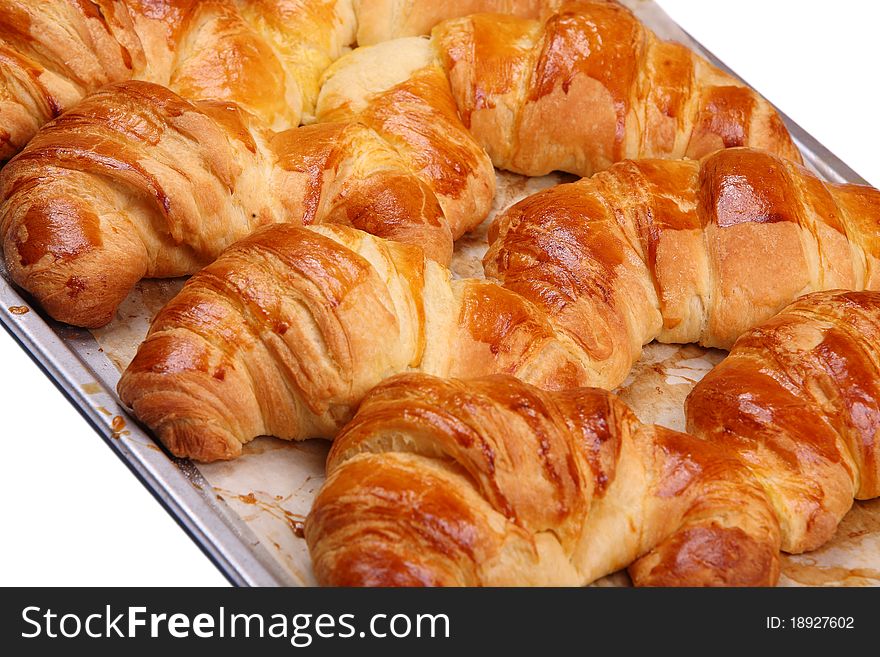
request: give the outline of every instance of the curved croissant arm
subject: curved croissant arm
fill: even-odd
[[[880,497],[880,293],[831,291],[801,297],[778,315],[739,338],[729,355],[694,388],[685,404],[689,431],[734,453],[740,461],[747,464],[770,498],[781,532],[783,550],[795,553],[813,549],[828,541],[855,499]]]
[[[110,83],[136,79],[160,84],[191,100],[232,101],[251,112],[274,129],[287,129],[313,117],[320,75],[355,39],[356,21],[351,0],[205,0],[103,0],[22,2],[18,0],[0,0],[0,163],[18,152],[44,123],[71,108],[85,96]]]
[[[610,389],[620,385],[640,354],[642,345],[654,340],[729,348],[740,334],[767,319],[803,293],[832,288],[880,290],[880,243],[876,237],[880,219],[880,192],[872,188],[824,183],[802,167],[764,152],[738,148],[722,150],[698,162],[649,160],[621,163],[588,179],[552,188],[521,201],[497,219],[489,231],[489,249],[484,260],[486,274],[542,309],[585,351],[600,377],[591,384]]]
[[[589,387],[550,394],[505,375],[472,380],[439,379],[417,373],[391,378],[371,392],[330,449],[327,478],[305,523],[305,533],[318,582],[325,585],[363,586],[476,585],[583,585],[629,564],[635,585],[771,585],[778,578],[779,536],[767,498],[750,471],[720,446],[659,427],[640,424],[628,407],[611,393]]]
[[[351,90],[346,98],[365,109],[345,112],[344,119],[272,134],[259,119],[229,103],[191,103],[159,85],[130,81],[97,92],[41,130],[23,152],[0,172],[0,231],[6,263],[14,280],[34,295],[55,319],[92,328],[109,322],[119,304],[139,278],[189,275],[216,258],[224,248],[262,224],[283,222],[348,224],[386,238],[422,245],[427,255],[445,263],[451,259],[453,239],[483,220],[491,207],[495,178],[491,163],[465,130],[453,111],[449,89],[424,39],[394,41],[379,47],[396,53],[412,64],[403,74],[373,75],[367,103]],[[344,75],[364,75],[362,62],[342,59]],[[327,84],[336,84],[332,71]]]
[[[548,387],[569,387],[581,384],[591,376],[580,364],[576,347],[556,332],[537,308],[494,284],[476,279],[452,281],[449,271],[425,257],[418,248],[384,240],[344,226],[325,226],[309,228],[281,225],[266,228],[235,244],[213,263],[191,278],[180,293],[156,316],[147,338],[119,382],[119,396],[173,453],[206,461],[237,457],[243,444],[262,434],[289,439],[332,438],[350,418],[365,393],[390,375],[415,369],[443,376],[474,376],[503,371]]]
[[[764,149],[800,163],[800,156],[776,110],[754,91],[680,44],[660,40],[621,4],[604,0],[568,2],[541,21],[484,13],[443,23],[434,29],[433,38],[443,59],[458,107],[467,126],[498,167],[527,175],[543,175],[557,169],[586,177],[620,160],[643,158],[697,158],[723,147],[748,146]]]

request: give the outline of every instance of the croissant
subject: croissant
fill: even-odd
[[[803,167],[769,153],[742,148],[724,149],[697,161],[646,160],[620,163],[588,179],[558,186],[524,199],[495,220],[489,231],[489,248],[484,259],[485,274],[539,307],[584,350],[601,376],[590,383],[610,390],[621,384],[647,342],[692,343],[729,349],[739,335],[775,314],[798,296],[813,291],[837,288],[880,290],[880,244],[877,237],[880,224],[880,191],[869,187],[825,183]]]
[[[337,585],[580,585],[627,565],[635,585],[773,585],[779,577],[779,551],[798,552],[815,549],[830,539],[853,500],[880,497],[880,293],[831,291],[808,294],[739,339],[730,354],[693,389],[685,404],[690,436],[638,423],[630,410],[612,394],[586,388],[548,394],[508,376],[460,381],[408,374],[389,379],[371,392],[330,449],[327,479],[306,522],[305,533],[319,583]]]
[[[45,122],[71,108],[85,96],[107,84],[132,78],[160,84],[191,100],[209,99],[237,103],[276,129],[290,128],[313,115],[320,75],[354,40],[356,22],[351,0],[106,0],[22,2],[18,0],[1,0],[0,5],[0,127],[0,163],[18,152]]]
[[[693,389],[685,404],[688,430],[705,440],[722,446],[748,465],[768,495],[781,531],[782,550],[797,553],[814,549],[829,540],[855,499],[870,499],[880,495],[880,293],[835,291],[813,293],[797,300],[778,315],[742,336],[727,357]]]
[[[432,36],[442,57],[462,119],[498,167],[534,177],[558,169],[586,177],[626,158],[698,158],[723,147],[748,146],[764,149],[800,163],[801,157],[776,110],[754,91],[680,44],[660,40],[620,3],[602,0],[565,3],[542,21],[489,14],[479,14],[445,22],[434,29]]]
[[[366,586],[443,586],[582,585],[629,564],[635,585],[770,585],[779,574],[779,533],[767,497],[747,466],[731,456],[723,446],[659,427],[640,424],[630,409],[613,394],[593,387],[548,393],[506,375],[468,380],[442,379],[420,374],[405,374],[389,379],[372,391],[330,449],[325,482],[306,521],[305,534],[318,582],[323,585]]]
[[[485,218],[493,202],[495,178],[491,163],[465,130],[456,116],[447,83],[426,41],[414,38],[374,46],[380,57],[397,56],[406,63],[384,75],[374,75],[363,113],[348,111],[344,120],[273,133],[254,116],[233,104],[208,101],[190,103],[162,86],[140,82],[123,82],[97,92],[41,130],[24,151],[0,172],[0,232],[7,266],[14,281],[33,294],[54,319],[92,328],[107,323],[134,284],[142,278],[189,275],[213,260],[225,247],[263,224],[283,222],[342,222],[385,237],[420,244],[429,256],[446,263],[452,255],[452,241]],[[363,75],[369,52],[356,60],[341,59],[340,76]],[[360,102],[355,90],[348,90],[348,102]],[[332,74],[327,87],[337,86]]]
[[[758,151],[731,148],[699,161],[627,161],[591,178],[536,194],[509,209],[492,227],[485,271],[496,280],[452,279],[447,269],[384,241],[343,227],[315,232],[278,226],[236,246],[201,273],[158,316],[144,344],[120,381],[119,395],[175,454],[205,460],[237,457],[242,444],[263,433],[286,438],[332,437],[352,415],[368,390],[391,375],[413,370],[439,376],[467,378],[504,373],[549,390],[591,385],[611,390],[623,382],[645,343],[654,339],[724,346],[810,289],[880,287],[872,242],[880,211],[880,192],[865,187],[826,185],[798,166]],[[256,352],[270,376],[214,377],[212,368],[228,360],[239,370],[252,371]],[[276,311],[252,311],[238,300],[256,290],[267,296],[259,302],[289,307],[279,321]],[[288,301],[292,289],[322,290],[318,301]],[[279,351],[276,326],[284,326],[284,349]],[[295,264],[308,253],[309,267]],[[228,309],[218,317],[215,305]]]
[[[362,396],[389,375],[415,369],[447,377],[508,371],[545,386],[572,386],[586,378],[569,341],[559,338],[541,312],[516,295],[480,279],[452,280],[449,270],[426,258],[417,247],[390,242],[344,226],[298,227],[284,224],[265,228],[239,242],[188,281],[181,292],[155,317],[148,336],[118,383],[119,396],[174,454],[208,461],[238,457],[242,444],[261,434],[289,439],[332,438],[351,417]]]

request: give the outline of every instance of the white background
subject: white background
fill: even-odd
[[[224,585],[226,581],[4,331],[0,330],[0,439],[2,443],[0,542],[0,585]],[[681,25],[778,106],[873,184],[880,185],[880,144],[875,123],[880,102],[880,36],[880,3],[851,0],[804,2],[773,0],[664,0],[660,2]],[[135,562],[130,559],[132,552],[141,555]]]

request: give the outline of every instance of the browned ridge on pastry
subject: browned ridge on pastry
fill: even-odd
[[[348,228],[314,230],[275,226],[233,247],[192,280],[157,318],[148,337],[120,382],[120,396],[175,454],[208,460],[236,457],[243,443],[264,433],[290,439],[333,436],[351,416],[368,390],[389,376],[413,370],[440,376],[473,377],[503,372],[548,390],[591,385],[613,390],[623,381],[647,341],[656,340],[725,346],[805,292],[837,287],[878,289],[875,232],[880,219],[880,192],[864,187],[826,185],[800,167],[761,152],[731,148],[701,161],[625,161],[590,179],[542,192],[512,207],[492,229],[485,268],[492,279],[452,279],[449,271],[412,250]]]
[[[453,240],[483,220],[491,207],[495,182],[492,164],[466,131],[455,112],[447,82],[426,41],[412,37],[360,50],[340,60],[328,74],[327,89],[339,87],[336,78],[362,77],[373,59],[399,58],[399,63],[371,76],[372,86],[327,95],[326,104],[347,102],[324,122],[273,134],[259,119],[233,104],[208,101],[192,103],[159,85],[130,81],[105,88],[43,128],[21,154],[0,171],[0,231],[6,262],[13,280],[30,292],[55,319],[91,328],[107,323],[134,284],[142,278],[190,275],[213,260],[226,247],[263,224],[283,222],[348,224],[387,238],[419,244],[429,256],[445,263],[451,258]]]
[[[688,435],[638,423],[629,409],[611,394],[593,388],[547,393],[508,377],[458,381],[411,374],[389,379],[369,394],[351,423],[342,430],[328,457],[328,477],[305,524],[306,535],[319,583],[345,586],[480,585],[579,585],[626,566],[635,585],[773,585],[779,574],[779,550],[802,553],[829,541],[853,500],[880,496],[880,293],[835,291],[808,294],[739,339],[728,357],[694,388],[687,400]]]
[[[586,177],[623,159],[701,157],[720,148],[744,146],[764,149],[800,163],[800,155],[776,110],[756,92],[680,44],[660,40],[621,4],[604,0],[565,2],[541,21],[487,13],[444,22],[432,31],[465,123],[488,152],[497,167],[528,175],[542,175],[558,169]]]
[[[581,585],[628,565],[635,585],[770,585],[778,579],[779,533],[766,495],[748,468],[722,446],[660,427],[640,424],[630,409],[613,394],[593,387],[546,393],[507,375],[460,381],[407,373],[390,379],[372,391],[334,443],[327,462],[328,476],[307,519],[305,532],[319,584],[351,586],[426,586]]]

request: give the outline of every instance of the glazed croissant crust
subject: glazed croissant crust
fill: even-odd
[[[371,392],[330,449],[327,479],[306,522],[306,535],[319,583],[337,585],[579,585],[628,565],[635,585],[773,585],[779,575],[779,549],[795,553],[816,548],[830,538],[855,497],[863,499],[880,496],[880,293],[835,291],[809,294],[738,340],[730,355],[693,389],[687,401],[688,435],[640,424],[625,405],[608,392],[586,388],[548,394],[507,376],[463,381],[408,374],[389,379]]]
[[[501,216],[491,231],[485,272],[495,280],[452,279],[449,271],[409,249],[351,229],[273,227],[235,246],[195,277],[161,313],[120,383],[120,396],[175,454],[207,460],[236,457],[242,444],[263,433],[290,439],[333,436],[352,415],[366,392],[389,376],[407,371],[466,378],[505,373],[549,390],[591,385],[611,390],[621,384],[646,343],[654,339],[728,347],[741,333],[764,321],[804,292],[835,287],[880,289],[872,228],[880,219],[880,192],[865,187],[826,185],[800,167],[758,151],[729,148],[701,161],[627,161],[593,177],[531,196]],[[292,291],[300,289],[320,294],[306,303]]]

